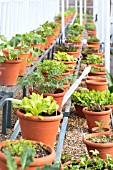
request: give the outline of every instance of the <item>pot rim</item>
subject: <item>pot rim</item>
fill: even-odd
[[[56,155],[55,150],[50,146],[45,144],[43,145],[47,146],[47,150],[51,153],[50,154],[44,157],[38,158],[33,158],[34,162],[33,161],[30,165],[31,167],[35,165],[33,164],[37,165],[40,165],[42,162],[44,158],[45,160],[43,161],[47,162],[48,159],[51,160],[53,156],[55,160]],[[4,153],[2,152],[0,152],[0,158],[2,161],[6,161],[6,158]],[[3,145],[4,147],[6,142],[6,144],[9,142],[4,141],[0,143],[0,149]],[[14,157],[19,165],[20,165],[20,160],[18,156],[16,156]],[[11,142],[15,142],[14,143],[19,141],[21,140],[11,140]],[[35,141],[33,142],[40,143],[39,141]],[[37,164],[37,160],[39,160],[39,163]]]
[[[113,147],[113,143],[95,143],[91,141],[87,140],[88,138],[95,137],[99,136],[103,134],[103,135],[108,136],[108,134],[102,133],[91,133],[93,134],[88,134],[84,137],[82,139],[83,141],[86,145],[91,146],[93,145],[93,147],[101,148],[99,147],[104,148],[106,148]]]
[[[16,113],[18,116],[19,117],[26,120],[33,121],[35,121],[38,122],[36,121],[40,122],[44,122],[51,121],[49,122],[54,121],[56,121],[63,118],[63,113],[59,111],[56,111],[61,114],[54,116],[43,116],[43,119],[41,119],[37,116],[25,116],[24,112],[23,114],[19,109],[16,111]]]
[[[82,111],[85,113],[83,114],[96,115],[102,115],[111,114],[112,110],[110,107],[106,106],[104,107],[108,109],[108,110],[100,112],[98,112],[88,111],[88,107],[84,107]]]

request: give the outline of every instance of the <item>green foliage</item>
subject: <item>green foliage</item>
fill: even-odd
[[[91,36],[90,38],[89,36],[87,41],[90,42],[99,42],[100,40],[96,37]]]
[[[35,151],[35,150],[38,145],[34,142],[26,140],[22,139],[24,140],[20,140],[19,142],[15,142],[7,141],[5,142],[9,142],[7,143],[9,144],[3,147],[3,151],[9,151],[10,152],[12,156],[19,156],[24,153],[23,147],[28,147],[30,150]]]
[[[96,25],[94,24],[86,23],[85,26],[86,29],[91,30],[95,30],[96,29]]]
[[[106,72],[105,68],[97,67],[91,67],[90,73],[91,72]]]
[[[77,50],[78,49],[74,46],[65,44],[66,43],[63,43],[56,46],[56,51],[65,52],[76,52]]]
[[[94,54],[91,54],[87,55],[86,59],[81,61],[82,63],[95,64],[102,64],[102,58],[99,56]]]
[[[109,71],[106,70],[107,75],[106,75],[108,82],[108,89],[109,89],[112,94],[113,92],[113,78],[111,74],[107,72]]]
[[[24,97],[22,100],[22,101],[13,102],[13,106],[16,108],[23,110],[25,112],[25,116],[37,116],[41,119],[43,119],[43,114],[48,115],[52,115],[56,110],[57,112],[58,106],[52,96],[48,96],[45,98],[44,99],[43,95],[39,95],[39,94],[32,93],[28,99],[28,97]]]
[[[12,156],[10,152],[11,151],[6,150],[8,151],[4,151],[4,153],[6,157],[8,170],[17,170],[17,165],[15,160]]]
[[[75,91],[72,96],[72,102],[75,104],[83,106],[88,106],[86,107],[90,106],[92,111],[92,108],[93,110],[92,106],[101,106],[112,105],[113,103],[113,93],[109,93],[111,92],[108,90],[102,92],[93,90],[91,91],[90,92],[87,88],[87,90],[82,90],[79,92]]]
[[[58,59],[56,60],[63,61],[67,61],[71,62],[72,61],[76,61],[76,58],[72,58],[74,57],[71,55],[66,54],[68,53],[58,51],[57,53],[54,53],[54,56]]]
[[[89,138],[86,139],[88,140],[95,143],[112,143],[113,141],[113,136],[111,135],[107,136],[103,135],[98,135],[100,136],[96,136]]]
[[[69,35],[65,38],[70,42],[77,42],[81,40],[81,36],[79,35],[80,36],[76,36],[72,34],[73,35]]]
[[[0,52],[0,62],[2,62],[6,61],[6,58],[2,52]]]
[[[67,64],[66,66],[62,61],[57,62],[59,61],[53,60],[44,60],[41,64],[41,62],[37,64],[38,66],[38,70],[42,71],[40,72],[42,73],[46,73],[56,75],[56,76],[61,75],[66,72],[66,71],[68,68]]]
[[[45,93],[49,93],[54,94],[57,90],[58,89],[63,89],[63,85],[68,81],[72,81],[73,77],[73,75],[71,75],[61,78],[57,78],[57,77],[62,74],[60,73],[63,71],[54,70],[54,69],[52,70],[44,76],[39,70],[37,70],[29,74],[23,79],[19,79],[19,85],[20,83],[22,87],[26,87],[26,88],[30,86],[34,86],[32,87],[38,92]]]
[[[54,17],[54,21],[55,20],[58,21],[56,20],[61,20],[61,13],[58,14],[58,15]]]
[[[20,48],[25,48],[26,46],[30,48],[29,45],[30,47],[30,43],[36,44],[41,43],[42,44],[46,43],[46,39],[42,36],[38,34],[37,33],[32,31],[32,32],[24,34],[17,34],[13,37],[12,38],[9,42],[9,45],[12,47],[17,47],[19,45],[22,47]]]
[[[75,34],[73,35],[77,34],[79,34],[77,35],[81,34],[84,29],[85,29],[84,26],[77,23],[75,23],[73,24],[68,26],[68,33],[71,34]]]
[[[98,127],[98,132],[103,132],[103,129],[105,120],[101,120],[100,122],[96,121],[95,122]]]
[[[110,156],[110,155],[107,154],[106,157],[107,157],[106,161],[102,159],[99,157],[98,156],[99,152],[96,150],[90,152],[94,153],[93,154],[93,156],[89,159],[88,155],[85,154],[81,155],[80,155],[79,159],[80,157],[80,161],[72,159],[71,162],[73,162],[69,165],[63,167],[64,169],[65,170],[70,170],[68,169],[73,170],[92,170],[90,169],[94,170],[98,170],[107,169],[105,170],[110,169],[112,169],[113,165],[113,160]]]
[[[96,49],[90,48],[83,48],[82,50],[82,54],[95,53],[99,53],[100,51]]]

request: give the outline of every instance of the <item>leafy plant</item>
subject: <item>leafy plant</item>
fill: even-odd
[[[90,42],[99,42],[100,40],[96,37],[91,36],[90,38],[89,36],[87,41]]]
[[[91,72],[106,72],[105,68],[97,67],[91,67],[90,73]]]
[[[102,58],[99,56],[94,54],[91,54],[87,55],[86,59],[81,61],[82,63],[95,64],[102,64]]]
[[[77,32],[77,33],[81,34],[84,29],[85,29],[84,26],[77,23],[75,23],[73,24],[68,26],[68,30],[69,28],[68,32],[71,33]]]
[[[2,147],[2,151],[4,152],[5,151],[9,151],[10,152],[12,156],[22,156],[20,155],[24,153],[23,148],[24,147],[28,147],[31,151],[35,152],[36,148],[36,147],[40,147],[40,144],[39,146],[34,142],[28,140],[22,139],[24,140],[20,140],[19,142],[12,142],[8,140],[7,142],[6,140],[7,145]]]
[[[66,54],[68,53],[58,51],[57,53],[54,53],[54,56],[60,61],[67,61],[71,62],[72,61],[76,61],[76,58],[72,58],[74,57],[71,55]]]
[[[35,156],[36,149],[41,150],[39,149],[43,150],[42,149],[46,150],[46,146],[41,143],[40,144],[36,144],[36,143],[32,141],[22,140],[18,143],[11,143],[11,145],[9,141],[9,146],[8,146],[3,150],[6,157],[7,165],[8,169],[11,170],[17,170],[17,165],[15,160],[13,156],[14,153],[16,153],[20,159],[21,166],[22,167],[18,169],[20,170],[23,170],[28,167],[29,167],[30,163],[34,162],[33,161],[33,157]],[[41,169],[46,170],[57,170],[59,169],[57,165],[53,164],[55,165],[46,165],[42,168]],[[39,169],[41,168],[37,168],[37,170],[41,170]],[[20,153],[22,153],[18,155],[18,152]]]
[[[106,121],[102,120],[100,122],[96,121],[95,122],[98,127],[98,132],[103,132],[104,122]]]
[[[58,15],[54,17],[54,19],[55,21],[60,20],[61,20],[61,13],[58,14]]]
[[[102,134],[102,135],[97,136],[89,138],[86,139],[88,140],[95,143],[112,143],[113,141],[113,136],[112,135],[108,135],[108,136]]]
[[[90,48],[83,48],[82,53],[82,54],[95,53],[99,53],[100,51],[96,49]]]
[[[112,169],[113,165],[113,160],[110,156],[110,155],[107,154],[106,157],[106,161],[102,159],[99,157],[98,156],[99,152],[96,150],[92,151],[92,150],[90,151],[94,154],[93,155],[89,160],[88,154],[87,156],[86,154],[80,155],[80,159],[79,161],[77,160],[71,159],[71,163],[70,164],[63,167],[64,170],[70,170],[68,169],[73,170],[78,170],[82,169],[81,170],[85,169],[89,170],[93,169],[91,170],[98,170],[107,169],[105,170],[110,169]]]
[[[96,25],[95,24],[87,23],[86,22],[85,27],[87,30],[96,30]]]
[[[100,106],[100,105],[104,106],[111,105],[113,104],[113,93],[109,93],[111,92],[108,90],[102,92],[93,90],[89,91],[88,89],[86,90],[82,90],[79,92],[75,91],[72,96],[72,102],[75,104],[83,106],[91,106],[89,107],[96,105],[96,104]]]
[[[77,50],[78,49],[74,46],[63,43],[61,44],[56,46],[56,51],[65,52],[76,52]]]
[[[78,36],[73,35],[69,35],[65,38],[69,41],[67,42],[77,42],[81,40],[81,36],[80,35]]]
[[[50,93],[52,94],[57,93],[58,88],[59,89],[63,89],[63,85],[68,81],[71,81],[73,79],[73,75],[70,75],[62,78],[58,78],[58,75],[62,74],[61,73],[61,71],[59,71],[53,70],[53,72],[51,71],[46,75],[45,76],[43,75],[42,74],[39,70],[35,70],[37,71],[31,73],[24,78],[25,79],[20,79],[19,82],[22,86],[22,87],[26,87],[26,88],[30,86],[33,86],[33,90],[34,88],[37,92],[46,93]]]
[[[37,64],[38,68],[39,71],[40,69],[41,73],[46,73],[56,75],[56,76],[61,75],[66,72],[66,71],[68,68],[67,64],[66,66],[62,61],[57,62],[59,61],[53,60],[44,60],[41,64],[41,62]]]
[[[22,101],[13,102],[13,106],[16,108],[21,109],[25,114],[25,116],[37,116],[41,119],[43,119],[43,115],[52,115],[56,110],[57,112],[58,106],[52,96],[48,96],[45,98],[44,99],[43,94],[41,95],[33,93],[32,94],[28,99],[28,97],[24,97],[22,100]]]
[[[106,75],[108,82],[108,88],[112,94],[113,92],[113,78],[111,74],[106,70]]]

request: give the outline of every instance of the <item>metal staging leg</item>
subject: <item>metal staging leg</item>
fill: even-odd
[[[7,103],[5,103],[3,107],[2,120],[2,134],[6,134],[6,130],[7,120]]]
[[[12,124],[12,102],[10,101],[8,101],[8,107],[7,120],[7,128],[11,128]]]

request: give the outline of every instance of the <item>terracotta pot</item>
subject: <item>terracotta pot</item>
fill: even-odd
[[[112,159],[113,157],[113,143],[95,143],[88,140],[87,141],[88,138],[97,137],[101,135],[100,133],[91,133],[93,134],[89,134],[85,136],[87,137],[83,138],[83,142],[84,142],[87,148],[89,155],[92,156],[92,153],[89,151],[94,150],[98,150],[99,152],[98,156],[103,159],[106,160],[106,154],[110,154]]]
[[[65,94],[65,91],[64,90],[60,90],[62,91],[55,94],[51,94],[43,93],[44,98],[45,97],[50,96],[51,96],[55,99],[53,100],[57,100],[56,101],[59,106],[58,110],[60,111],[62,107],[61,108],[62,104],[62,101]],[[42,93],[39,92],[34,89],[32,90],[30,87],[29,91],[31,95],[32,93],[33,92],[38,94],[42,94]]]
[[[102,72],[90,72],[89,71],[88,76],[104,76],[105,77],[106,76],[106,72],[104,71],[100,71]]]
[[[93,44],[89,45],[88,44],[87,48],[91,48],[99,50],[100,48],[100,46],[96,45],[91,45]]]
[[[17,57],[20,58],[22,60],[19,73],[19,76],[23,76],[24,75],[27,64],[27,60],[29,57],[30,53],[29,52],[27,53],[23,53]]]
[[[42,167],[47,164],[52,164],[52,163],[54,160],[56,156],[54,149],[49,146],[44,145],[48,148],[46,149],[51,153],[47,156],[46,156],[39,158],[33,158],[33,163],[31,163],[29,167],[24,170],[36,170],[37,167],[43,168]],[[4,153],[0,152],[0,166],[1,170],[8,170],[7,166],[6,165],[6,158]],[[19,157],[14,157],[14,159],[15,159],[19,169],[20,166],[21,167],[20,161]],[[6,146],[7,144],[7,142],[1,142],[0,145],[0,149],[2,146]],[[19,140],[13,140],[10,142],[15,143],[19,142]],[[40,142],[35,142],[38,143]]]
[[[95,67],[99,67],[104,68],[106,67],[102,64],[88,64],[88,66]]]
[[[100,42],[87,42],[88,45],[92,45],[100,47]]]
[[[92,133],[97,133],[104,134],[108,134],[109,136],[110,132],[110,128],[103,127],[102,130],[102,132],[99,131],[99,127],[93,127],[91,130]]]
[[[75,66],[76,66],[76,61],[69,61],[71,62],[67,61],[62,61],[64,64],[72,66],[70,65]]]
[[[96,38],[96,30],[87,30],[88,34],[88,36],[95,36]]]
[[[45,44],[39,44],[41,43],[35,44],[31,43],[30,45],[33,47],[39,48],[39,49],[43,51],[45,46]]]
[[[76,110],[77,115],[80,117],[85,118],[85,116],[82,110],[83,110],[83,106],[78,105],[74,105],[74,106]]]
[[[107,105],[108,108],[109,106],[112,110],[113,112],[113,105]]]
[[[82,42],[80,41],[76,41],[72,42],[67,40],[65,40],[65,43],[69,43],[82,46]]]
[[[16,112],[19,118],[20,127],[21,127],[22,138],[25,139],[38,141],[43,142],[43,143],[51,146],[52,148],[54,145],[54,143],[56,139],[56,137],[60,123],[60,120],[63,118],[63,114],[59,112],[57,113],[60,113],[56,116],[44,116],[43,120],[40,119],[36,116],[25,116],[25,114],[21,112],[18,109],[17,112]]]
[[[5,62],[1,63],[0,64],[0,85],[10,86],[11,85],[16,85],[18,76],[19,74],[20,67],[22,60],[6,60]]]
[[[68,68],[68,72],[69,70],[70,74],[73,74],[75,70],[75,69],[72,68]]]
[[[105,111],[99,112],[88,111],[88,109],[89,108],[85,107],[83,108],[83,112],[87,120],[88,127],[90,132],[91,132],[91,129],[96,126],[96,125],[95,121],[100,122],[103,120],[104,120],[104,127],[109,128],[111,127],[109,126],[110,120],[110,115],[112,111],[111,108],[107,107],[104,107],[107,109]]]
[[[80,56],[80,51],[75,51],[77,52],[66,52],[67,54],[72,55],[73,55],[74,58],[78,58],[79,54]]]
[[[63,85],[64,92],[66,93],[70,86],[70,84],[71,83],[67,82]]]
[[[107,88],[108,82],[104,80],[99,81],[101,80],[86,80],[86,85],[89,90],[93,90],[93,89],[97,91],[101,91],[101,92],[106,90]]]
[[[87,80],[92,80],[101,81],[105,81],[106,83],[107,79],[105,77],[93,76],[89,76],[88,75]]]

